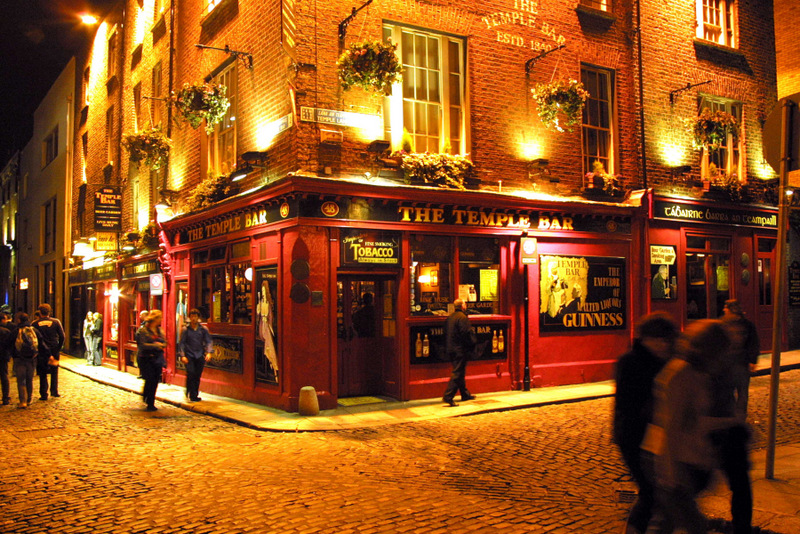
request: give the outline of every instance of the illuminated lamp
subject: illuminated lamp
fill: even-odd
[[[81,257],[85,257],[90,255],[94,253],[94,249],[88,239],[82,237],[75,242],[73,251],[71,256]]]

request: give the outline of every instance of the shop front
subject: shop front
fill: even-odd
[[[682,328],[692,320],[721,317],[726,299],[738,299],[746,315],[756,323],[763,351],[771,349],[773,310],[773,277],[775,276],[777,233],[777,208],[758,206],[729,205],[651,195],[649,199],[649,216],[647,232],[647,255],[648,263],[643,282],[649,287],[649,310],[666,310],[679,321]]]
[[[116,351],[118,368],[129,373],[139,374],[136,356],[137,351],[135,335],[141,324],[139,317],[141,311],[163,310],[163,276],[160,270],[160,263],[154,252],[120,261],[119,266],[121,279],[109,305],[109,339]],[[162,326],[168,333],[172,331],[165,318]],[[105,356],[109,355],[108,349]]]
[[[178,323],[187,309],[198,308],[214,339],[215,352],[200,389],[295,411],[300,387],[315,386],[322,408],[333,408],[340,399],[371,396],[408,400],[441,396],[451,370],[444,349],[444,324],[456,298],[463,299],[479,339],[475,356],[468,366],[467,381],[472,392],[521,389],[527,381],[539,386],[609,379],[617,356],[630,346],[632,314],[641,311],[631,298],[630,281],[641,266],[637,261],[637,205],[558,202],[558,207],[509,195],[396,187],[390,188],[294,176],[276,185],[221,204],[203,214],[189,214],[163,223],[173,267],[168,301]],[[523,264],[521,241],[534,242],[534,251]],[[169,363],[181,382],[183,372],[170,349]]]

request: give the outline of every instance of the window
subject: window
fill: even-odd
[[[737,21],[736,0],[697,0],[697,37],[714,43],[731,47],[737,47]]]
[[[53,252],[56,250],[56,199],[54,198],[44,204],[42,211],[42,253],[45,254]]]
[[[711,237],[691,235],[686,235],[686,311],[688,320],[708,318],[715,319],[722,314],[725,301],[730,298],[730,281],[729,274],[731,239],[723,237]]]
[[[701,176],[711,180],[735,176],[740,179],[742,175],[740,156],[743,139],[743,132],[740,127],[738,142],[734,143],[733,138],[730,134],[717,150],[711,150],[707,147],[702,149],[701,162]],[[698,106],[698,114],[707,108],[712,112],[723,111],[732,115],[740,126],[742,122],[741,104],[737,102],[701,95]]]
[[[142,88],[141,82],[135,85],[133,89],[134,111],[134,130],[138,132],[142,127],[144,125],[141,114]]]
[[[251,324],[253,319],[252,290],[252,270],[250,262],[250,243],[246,241],[226,246],[220,246],[210,249],[196,252],[193,256],[194,278],[192,302],[196,304],[202,315],[209,322],[229,322],[235,324]]]
[[[206,14],[210,14],[215,8],[223,2],[223,0],[206,0],[207,5],[206,10]]]
[[[166,0],[154,0],[154,20],[158,21],[161,16],[165,10],[166,6]]]
[[[113,164],[114,158],[114,139],[113,134],[114,108],[112,106],[107,109],[106,115],[105,134],[107,157],[108,163]]]
[[[580,0],[580,4],[591,8],[603,11],[610,11],[610,4],[609,6],[611,0]]]
[[[608,173],[614,173],[614,162],[613,158],[614,142],[613,119],[613,73],[607,70],[586,66],[582,66],[581,71],[581,81],[589,94],[583,112],[582,124],[583,148],[583,170],[584,174],[591,172],[595,161],[601,162]]]
[[[140,205],[139,197],[140,193],[140,181],[138,175],[134,175],[131,181],[132,199],[132,214],[135,226],[137,228],[141,226],[139,223],[140,213],[139,215]]]
[[[386,99],[386,133],[399,148],[404,130],[411,135],[416,152],[434,152],[467,153],[465,99],[465,48],[463,39],[399,26],[387,25],[384,29],[384,40],[399,44],[397,51],[403,65],[402,92]]]
[[[470,312],[488,314],[499,313],[499,264],[500,248],[498,240],[493,238],[472,238],[462,237],[455,240],[446,236],[412,235],[410,240],[411,256],[411,305],[412,315],[447,315],[447,306],[457,298],[461,298]]]
[[[89,94],[90,72],[90,67],[86,67],[83,73],[83,79],[82,88],[83,96],[82,100],[85,106],[89,104]]]
[[[44,289],[43,302],[49,303],[53,306],[55,306],[56,270],[55,262],[48,262],[44,264],[43,275],[43,287]]]
[[[107,77],[110,78],[116,75],[117,70],[118,34],[115,28],[111,32],[108,38],[107,45]]]
[[[776,240],[768,238],[758,238],[757,274],[758,278],[759,300],[759,305],[764,306],[770,306],[773,304],[772,291],[772,275],[771,270],[775,255]]]
[[[84,132],[81,136],[81,162],[82,182],[85,183],[89,180],[87,180],[86,172],[88,157],[88,132]]]
[[[162,79],[162,64],[160,60],[152,69],[151,112],[152,128],[161,125],[162,121],[162,103],[160,99],[162,98],[162,88],[163,84]]]
[[[226,86],[226,96],[231,103],[223,120],[215,126],[214,131],[209,135],[208,146],[208,167],[221,175],[226,175],[236,169],[236,101],[237,85],[236,62],[232,63],[214,78],[214,83]]]
[[[48,134],[42,143],[42,168],[46,167],[51,162],[58,156],[58,125],[56,125],[49,135]]]

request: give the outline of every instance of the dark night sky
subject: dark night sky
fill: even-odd
[[[69,60],[77,51],[88,44],[95,30],[80,23],[77,14],[88,11],[103,16],[116,0],[3,0],[3,15],[0,19],[0,130],[0,170],[6,164],[15,150],[24,148],[31,136],[33,121],[33,113]]]

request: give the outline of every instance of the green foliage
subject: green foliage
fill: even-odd
[[[404,128],[403,133],[401,140],[401,150],[406,153],[414,153],[415,151],[413,139],[411,135],[408,130]]]
[[[739,128],[736,118],[732,115],[724,111],[719,110],[712,112],[707,108],[704,108],[700,114],[695,119],[691,120],[689,125],[693,138],[694,145],[697,150],[706,147],[711,151],[715,151],[727,142],[728,135],[731,135],[734,143],[738,142]]]
[[[545,126],[563,132],[565,126],[568,131],[573,131],[570,127],[581,122],[582,118],[582,111],[589,94],[584,88],[583,84],[574,80],[553,82],[546,84],[538,84],[532,89],[533,97],[537,104],[538,114]],[[563,127],[559,120],[563,117],[564,121]]]
[[[607,173],[602,162],[596,159],[593,163],[593,170],[586,175],[587,179],[592,180],[593,188],[594,190],[599,191],[609,196],[619,196],[622,192],[621,184],[618,178],[611,174]]]
[[[204,119],[206,123],[206,133],[212,133],[216,124],[222,121],[230,105],[229,101],[225,95],[227,88],[223,85],[219,85],[212,83],[200,83],[190,84],[186,83],[180,91],[173,97],[173,101],[181,116],[189,123],[192,128],[197,129]]]
[[[387,95],[392,95],[392,84],[400,80],[403,68],[396,55],[396,45],[386,44],[376,41],[367,41],[351,45],[339,58],[337,62],[340,83],[343,89],[347,90],[354,86],[360,87],[369,92]]]
[[[230,183],[227,176],[222,175],[218,176],[213,173],[209,173],[208,177],[199,184],[187,198],[188,208],[191,211],[197,211],[210,206],[226,198],[230,192]]]
[[[159,127],[144,130],[124,136],[122,140],[122,146],[128,151],[130,161],[140,165],[143,163],[152,169],[157,170],[167,163],[171,147],[171,141],[161,130]]]
[[[402,168],[406,176],[406,182],[414,183],[434,184],[442,188],[449,188],[462,190],[466,189],[465,184],[474,174],[474,164],[464,155],[454,155],[443,153],[427,153],[401,153],[402,161]]]

